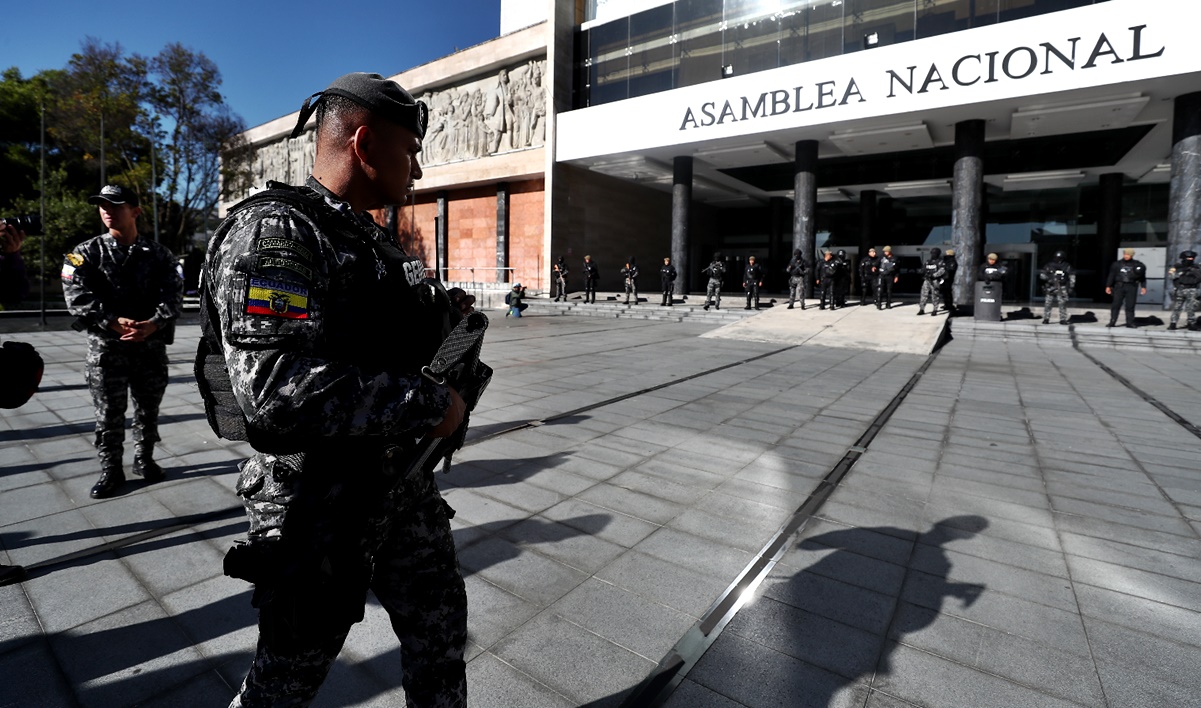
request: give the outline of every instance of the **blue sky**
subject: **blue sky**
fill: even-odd
[[[6,0],[0,3],[0,70],[16,65],[27,78],[42,69],[64,68],[87,35],[108,43],[119,42],[127,53],[154,55],[168,42],[179,42],[212,58],[222,72],[222,92],[231,108],[252,127],[298,109],[305,98],[346,72],[371,71],[391,75],[496,37],[499,33],[500,0],[437,0],[433,2],[353,0],[274,2],[259,0],[182,2],[178,0],[109,4],[71,0]]]

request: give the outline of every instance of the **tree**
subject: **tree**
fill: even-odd
[[[165,241],[176,248],[182,246],[187,236],[203,227],[214,212],[220,197],[223,170],[236,179],[239,161],[247,159],[237,150],[237,138],[245,129],[243,121],[229,110],[219,92],[221,77],[215,63],[202,53],[191,50],[178,43],[171,43],[149,61],[150,74],[154,77],[149,92],[149,106],[169,127],[169,139],[162,151],[164,187],[167,195],[179,208],[171,214]],[[223,165],[221,158],[223,151],[228,151],[233,162]]]

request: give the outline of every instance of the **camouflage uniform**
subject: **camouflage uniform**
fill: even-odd
[[[706,290],[706,301],[703,309],[708,310],[711,305],[717,309],[720,309],[721,290],[723,283],[723,278],[725,270],[725,265],[721,260],[715,259],[701,272],[710,274]]]
[[[1185,312],[1187,325],[1190,329],[1194,327],[1196,318],[1198,287],[1201,283],[1201,266],[1197,265],[1194,258],[1187,258],[1194,252],[1186,251],[1180,261],[1169,270],[1169,275],[1173,282],[1173,308],[1170,320],[1170,327],[1175,330],[1182,308]]]
[[[103,470],[121,470],[122,463],[126,409],[130,393],[134,402],[133,436],[138,459],[151,459],[154,444],[160,440],[157,425],[159,408],[167,383],[166,345],[173,342],[174,323],[182,308],[182,283],[176,269],[176,257],[166,248],[140,235],[131,246],[121,246],[112,235],[106,233],[79,244],[64,260],[61,277],[67,307],[88,330],[86,378],[93,401],[96,421],[95,444]],[[120,335],[108,326],[119,317],[154,321],[159,328],[143,342],[120,341]]]
[[[275,447],[297,449],[289,454],[258,453],[243,464],[237,487],[250,516],[249,547],[262,549],[252,604],[260,610],[257,656],[232,706],[307,705],[316,693],[353,623],[361,621],[368,588],[389,613],[402,648],[402,680],[409,706],[464,706],[465,700],[466,595],[449,526],[450,511],[429,475],[418,472],[398,481],[390,459],[413,449],[416,440],[441,421],[450,401],[448,389],[418,374],[439,346],[436,318],[411,302],[424,276],[423,263],[404,254],[385,232],[311,178],[299,192],[312,210],[272,200],[237,210],[215,235],[206,267],[233,389],[247,422]],[[257,451],[270,448],[251,439]]]
[[[789,309],[793,308],[795,302],[799,300],[801,304],[801,310],[805,309],[804,291],[805,279],[807,272],[807,265],[798,250],[784,271],[788,274],[789,296]]]
[[[635,305],[638,301],[638,295],[636,283],[636,279],[639,273],[638,268],[631,259],[620,272],[624,279],[625,304],[629,305],[631,302],[631,294]]]
[[[945,264],[941,254],[935,248],[929,259],[923,263],[922,270],[923,279],[920,292],[918,315],[924,314],[924,310],[927,303],[932,305],[932,315],[936,315],[939,308],[942,282],[946,274]]]
[[[1058,253],[1056,258],[1046,264],[1040,272],[1040,278],[1043,282],[1045,297],[1043,323],[1048,325],[1051,316],[1052,308],[1057,305],[1060,324],[1067,324],[1069,320],[1067,309],[1067,302],[1074,285],[1075,277],[1070,264],[1058,257]]]

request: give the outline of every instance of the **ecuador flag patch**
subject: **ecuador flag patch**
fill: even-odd
[[[308,319],[308,289],[304,287],[262,278],[251,278],[248,287],[245,312],[249,314],[263,315],[296,319]]]

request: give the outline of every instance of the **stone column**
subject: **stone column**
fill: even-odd
[[[1098,253],[1096,259],[1097,271],[1100,275],[1096,291],[1093,295],[1094,302],[1109,302],[1109,297],[1104,293],[1105,281],[1109,267],[1115,260],[1120,241],[1121,207],[1124,173],[1107,173],[1100,176],[1098,215],[1097,219]]]
[[[435,276],[443,281],[449,280],[448,265],[448,225],[447,221],[448,211],[448,192],[444,190],[437,193],[437,208],[435,242],[436,256],[435,266],[436,270]]]
[[[508,271],[504,270],[509,264],[509,183],[502,182],[497,185],[496,238],[496,273],[495,282],[506,282]]]
[[[693,160],[692,156],[676,156],[673,161],[671,257],[678,274],[676,282],[676,292],[682,296],[687,296],[689,289],[688,253],[690,249],[689,224],[692,196]]]
[[[1192,249],[1196,250],[1201,238],[1201,92],[1177,96],[1174,103],[1173,138],[1169,200],[1169,218],[1166,260],[1169,264],[1177,260],[1181,251]]]
[[[974,300],[974,287],[976,280],[976,269],[981,259],[982,239],[981,211],[983,184],[983,163],[982,156],[985,139],[985,121],[976,119],[959,122],[955,127],[955,154],[952,215],[952,242],[958,267],[953,287],[954,301],[970,308]]]
[[[809,274],[804,285],[805,297],[812,297],[812,276],[814,272],[815,222],[817,199],[817,180],[816,171],[818,159],[818,142],[814,140],[803,140],[795,143],[794,174],[793,240],[793,250],[800,249],[807,265]]]

